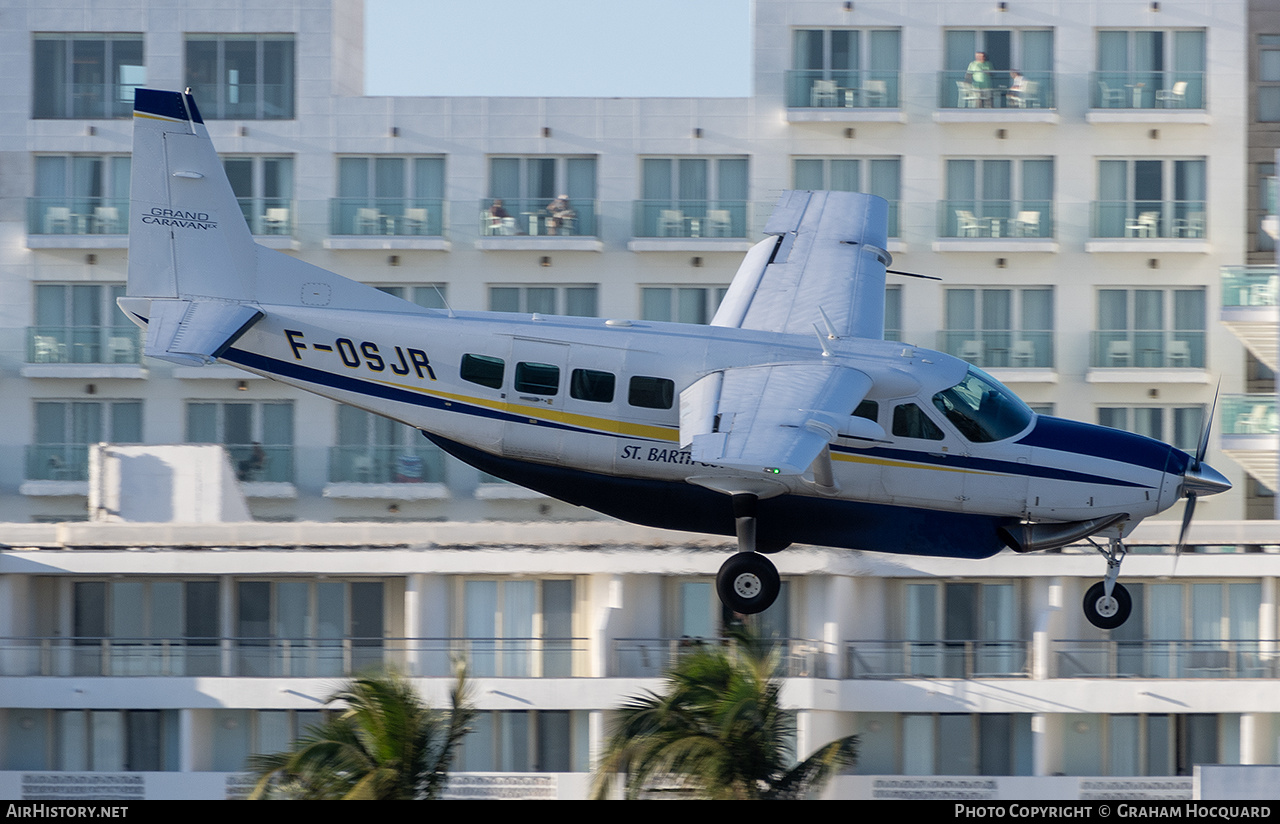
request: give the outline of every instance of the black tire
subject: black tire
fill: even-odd
[[[748,615],[763,612],[773,604],[780,591],[780,577],[773,563],[762,555],[752,552],[739,552],[729,557],[718,571],[716,584],[719,596],[723,603],[734,612]]]
[[[1111,599],[1106,599],[1104,582],[1098,582],[1089,588],[1083,602],[1084,613],[1089,622],[1098,628],[1110,630],[1123,625],[1132,612],[1132,602],[1131,597],[1124,586],[1118,583],[1114,585]]]

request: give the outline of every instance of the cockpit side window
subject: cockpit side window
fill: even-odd
[[[878,402],[864,399],[854,411],[852,415],[857,417],[864,418],[873,422],[877,422],[879,411],[879,406]]]
[[[892,434],[897,437],[927,440],[944,440],[944,434],[940,428],[932,421],[920,407],[913,403],[904,403],[894,408],[893,417]]]
[[[957,429],[964,438],[975,443],[984,443],[1006,439],[1023,431],[1030,422],[1034,413],[1019,399],[996,381],[972,369],[960,383],[933,396],[933,403]]]

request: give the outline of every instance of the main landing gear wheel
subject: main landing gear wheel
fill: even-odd
[[[1111,596],[1106,596],[1106,582],[1099,582],[1091,586],[1084,597],[1083,606],[1086,618],[1096,627],[1108,630],[1114,629],[1125,623],[1132,611],[1132,600],[1126,588],[1118,583],[1114,583]]]
[[[775,601],[780,591],[780,577],[773,563],[767,558],[755,552],[739,552],[729,557],[718,571],[716,583],[718,594],[723,603],[733,611],[742,614],[757,614],[769,608]]]

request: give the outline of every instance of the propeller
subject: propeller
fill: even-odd
[[[1203,495],[1217,494],[1229,490],[1233,485],[1220,473],[1204,463],[1204,457],[1207,451],[1220,385],[1219,383],[1210,412],[1204,423],[1199,443],[1195,454],[1184,474],[1181,486],[1181,495],[1187,498],[1176,548],[1174,569],[1176,573],[1177,561],[1183,550],[1198,498]]]

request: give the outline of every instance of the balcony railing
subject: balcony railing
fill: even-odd
[[[1030,677],[1030,643],[1026,641],[958,641],[850,641],[845,644],[847,677],[855,679],[965,678],[1009,678]]]
[[[977,330],[946,330],[938,333],[938,348],[947,353],[984,368],[1048,368],[1054,366],[1053,331]]]
[[[566,207],[546,198],[526,199],[504,198],[498,199],[486,198],[479,202],[479,231],[482,236],[500,237],[507,236],[569,236],[594,237],[597,233],[597,202],[587,200],[571,200]]]
[[[1206,105],[1204,76],[1202,72],[1175,71],[1171,72],[1145,71],[1132,72],[1116,71],[1099,71],[1090,73],[1091,109],[1204,109]]]
[[[740,200],[634,200],[633,236],[639,238],[746,238],[750,216],[749,202]]]
[[[1276,398],[1274,394],[1234,394],[1222,396],[1219,401],[1222,431],[1223,435],[1274,435],[1280,432],[1280,420],[1277,416]]]
[[[578,677],[588,672],[587,641],[579,638],[521,639],[406,638],[302,638],[290,639],[259,637],[202,638],[31,637],[0,639],[0,676],[92,676],[339,677],[392,666],[411,675],[444,677],[452,674],[455,660],[466,660],[471,677]]]
[[[259,235],[287,236],[292,235],[294,228],[294,216],[296,212],[293,202],[286,198],[236,198],[252,234]]]
[[[900,106],[899,92],[900,76],[896,71],[831,70],[789,70],[785,72],[787,108],[839,108],[843,109],[864,108],[884,108],[895,109]]]
[[[223,444],[229,455],[238,479],[244,482],[277,482],[290,483],[294,481],[293,450],[292,445],[230,444]]]
[[[131,325],[127,327],[105,326],[80,327],[40,326],[28,327],[26,338],[26,362],[32,364],[137,364],[141,362],[143,330]]]
[[[1206,206],[1205,201],[1093,201],[1092,236],[1096,238],[1118,238],[1141,239],[1204,238],[1206,234]]]
[[[78,197],[29,197],[27,201],[27,230],[29,235],[122,235],[128,233],[129,202],[126,198]]]
[[[57,86],[56,93],[39,95],[34,102],[34,119],[109,119],[130,117],[133,109],[136,84],[99,83],[76,83]]]
[[[1257,266],[1225,266],[1221,268],[1222,306],[1227,307],[1269,307],[1277,305],[1277,296],[1280,292],[1280,278],[1275,265],[1259,265]]]
[[[619,638],[614,641],[612,659],[609,672],[612,677],[660,677],[685,655],[708,647],[731,646],[736,642],[729,639],[681,637],[677,638]],[[834,645],[803,639],[779,639],[774,642],[779,650],[781,674],[787,677],[839,678]]]
[[[1182,367],[1205,368],[1205,332],[1189,330],[1172,331],[1154,330],[1108,330],[1092,332],[1091,367],[1177,368]]]
[[[444,201],[437,199],[403,198],[332,198],[330,202],[330,234],[336,236],[368,236],[373,235],[443,237],[444,216]]]
[[[1144,678],[1274,678],[1280,675],[1280,658],[1276,642],[1249,640],[1202,641],[1198,640],[1143,640],[1127,641],[1105,640],[1059,640],[1052,643],[1058,678],[1112,678],[1121,677]]]
[[[1056,105],[1054,90],[1054,72],[1026,72],[1019,80],[1007,71],[988,71],[988,81],[976,85],[967,71],[947,71],[939,73],[938,107],[942,109],[970,109],[993,108],[1020,109],[1053,109]]]
[[[1049,201],[944,200],[938,202],[938,231],[941,238],[1052,238],[1054,233],[1053,218],[1053,204]]]
[[[80,481],[86,481],[88,477],[88,462],[89,446],[85,444],[62,443],[25,445],[25,480]]]
[[[331,447],[329,451],[329,481],[333,483],[364,483],[375,484],[398,483],[440,483],[444,481],[444,456],[438,448],[428,445],[416,446],[343,446]]]

